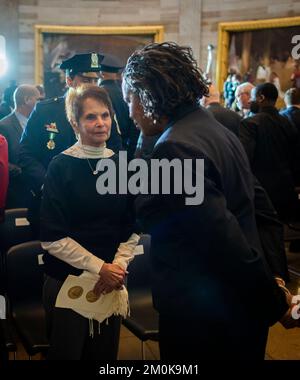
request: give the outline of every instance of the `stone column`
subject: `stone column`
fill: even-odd
[[[202,0],[180,0],[179,9],[179,44],[184,45],[190,46],[193,50],[194,55],[199,65],[200,61],[200,50],[201,40],[200,40],[202,24],[202,19],[201,15],[202,11]]]

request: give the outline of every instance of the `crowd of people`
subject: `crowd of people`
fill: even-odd
[[[300,220],[300,210],[296,188],[300,183],[300,88],[291,88],[283,95],[287,107],[280,112],[274,107],[279,94],[276,84],[268,82],[255,86],[235,75],[224,86],[225,108],[215,85],[208,85],[189,48],[172,43],[155,43],[133,52],[124,69],[115,57],[94,53],[77,54],[62,63],[61,67],[66,73],[67,92],[65,96],[42,100],[41,88],[29,85],[18,85],[13,92],[14,108],[0,121],[1,182],[7,187],[7,171],[1,169],[5,165],[10,173],[5,207],[3,194],[7,191],[1,189],[0,205],[3,216],[4,208],[27,207],[34,234],[47,252],[44,257],[45,279],[43,296],[50,344],[48,359],[80,359],[115,360],[117,356],[121,317],[127,316],[128,297],[125,285],[128,265],[133,260],[141,231],[151,235],[151,266],[153,303],[159,314],[159,341],[161,360],[244,359],[264,359],[269,326],[280,320],[285,327],[299,327],[299,319],[292,318],[293,298],[285,285],[289,278],[283,239],[283,223]],[[185,187],[181,192],[170,182],[168,194],[161,188],[153,192],[150,188],[137,194],[118,192],[99,193],[99,180],[102,166],[108,164],[120,169],[118,152],[126,149],[129,160],[142,157],[150,166],[152,160],[189,162],[188,169],[194,184],[199,174],[197,160],[203,160],[204,168],[202,173],[204,197],[200,205],[190,205],[185,202],[188,191]],[[93,283],[92,300],[82,300],[81,308],[62,296],[68,283],[79,292],[64,297],[74,299],[81,297],[80,289],[87,280]],[[100,297],[107,303],[104,314],[89,306]],[[125,173],[117,169],[112,180],[119,181]],[[123,69],[122,84],[117,73]]]

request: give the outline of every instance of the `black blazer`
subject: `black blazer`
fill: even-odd
[[[275,107],[265,107],[262,111],[252,117],[245,119],[241,122],[240,137],[249,159],[253,173],[267,192],[274,206],[281,218],[289,220],[297,216],[298,208],[298,202],[297,195],[294,189],[297,181],[297,176],[296,169],[298,165],[299,143],[298,136],[296,128],[291,125],[287,119],[279,114]]]
[[[258,231],[265,258],[273,274],[281,277],[285,280],[289,279],[288,271],[285,252],[283,236],[283,226],[279,221],[278,216],[266,192],[254,176],[255,190],[255,196],[254,200],[255,208],[255,213]],[[223,107],[218,103],[211,103],[207,108],[219,122],[231,131],[237,136],[239,135],[240,124],[242,120],[241,116],[234,112]]]
[[[0,121],[0,132],[6,139],[8,143],[8,150],[9,172],[9,184],[7,197],[6,208],[13,208],[28,207],[29,203],[30,195],[29,190],[25,182],[24,176],[19,165],[20,143],[20,139],[22,135],[23,130],[14,112],[13,112],[4,118]]]
[[[245,328],[248,317],[259,314],[262,322],[264,312],[274,311],[273,317],[268,315],[269,322],[282,315],[287,306],[283,300],[282,310],[275,312],[277,301],[272,296],[271,288],[275,286],[268,269],[263,262],[262,253],[256,227],[254,211],[254,187],[253,178],[245,152],[237,137],[220,124],[203,108],[183,108],[179,109],[173,120],[155,145],[152,158],[157,159],[189,159],[195,164],[196,159],[204,159],[204,171],[203,184],[196,184],[204,187],[204,198],[202,204],[189,206],[185,204],[186,193],[180,194],[171,191],[169,195],[159,194],[139,195],[136,202],[138,217],[145,231],[151,233],[151,258],[153,270],[153,294],[154,304],[160,313],[179,313],[196,315],[203,320],[227,321],[224,326],[239,330]],[[191,170],[195,186],[197,169],[192,165]],[[235,320],[237,315],[242,316],[239,323]]]

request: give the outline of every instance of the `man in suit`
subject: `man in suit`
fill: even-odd
[[[240,137],[249,159],[253,173],[267,192],[272,202],[282,221],[291,221],[298,218],[299,209],[297,195],[295,191],[295,162],[299,148],[296,128],[291,125],[287,119],[280,115],[275,105],[278,95],[278,90],[272,83],[262,83],[252,90],[251,97],[251,111],[256,115],[243,120],[241,124]]]
[[[254,195],[255,214],[258,231],[265,258],[275,278],[281,278],[281,281],[285,281],[289,279],[283,237],[283,226],[279,221],[278,216],[266,192],[254,176]],[[219,94],[215,86],[211,85],[209,88],[209,97],[203,97],[200,102],[210,111],[217,121],[239,137],[240,124],[242,120],[241,116],[234,112],[221,106]]]
[[[209,96],[201,98],[201,104],[214,116],[216,120],[230,130],[237,136],[239,136],[240,123],[242,119],[240,115],[229,109],[223,107],[220,103],[220,95],[215,86],[210,84],[209,89]]]
[[[127,150],[129,159],[133,158],[139,136],[139,132],[132,120],[130,118],[127,104],[123,100],[122,92],[119,80],[118,74],[123,67],[116,57],[109,55],[105,55],[105,56],[101,63],[100,74],[100,86],[105,88],[109,95],[115,112],[116,119],[122,138],[123,148]]]
[[[8,143],[9,165],[9,185],[6,208],[11,208],[28,207],[29,197],[29,191],[26,187],[23,174],[19,162],[20,139],[29,117],[40,95],[35,86],[29,85],[21,85],[14,91],[14,103],[15,107],[12,113],[11,113],[0,121],[0,132],[6,139]]]
[[[280,114],[285,117],[288,118],[291,123],[292,124],[297,128],[299,135],[300,133],[300,88],[291,88],[286,91],[284,98],[285,104],[286,104],[286,108],[280,111]]]

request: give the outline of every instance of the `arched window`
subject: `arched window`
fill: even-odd
[[[6,41],[4,36],[2,35],[0,35],[0,77],[4,75],[6,73],[8,65],[7,61],[6,52]]]

